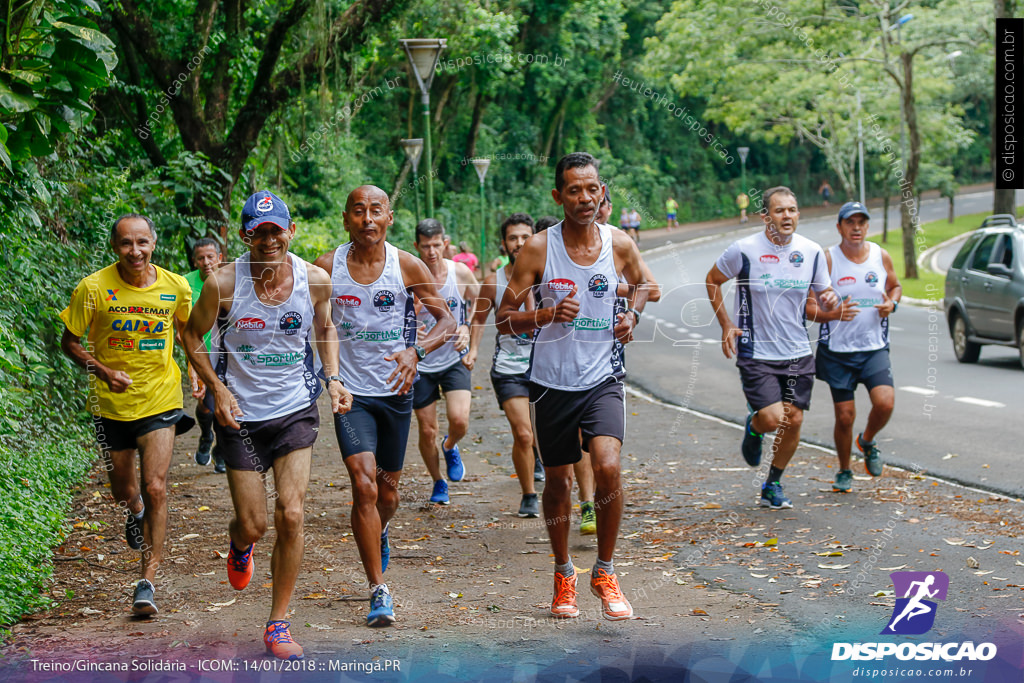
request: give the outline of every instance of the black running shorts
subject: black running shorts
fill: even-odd
[[[275,460],[294,451],[313,446],[317,439],[320,419],[318,406],[315,401],[308,406],[281,417],[260,421],[240,421],[238,430],[220,425],[215,419],[216,438],[227,468],[234,470],[264,472],[271,468]]]
[[[747,358],[739,358],[736,363],[740,373],[743,391],[752,410],[756,411],[778,402],[785,402],[803,410],[809,410],[814,380],[815,362],[812,354],[798,359],[775,361],[758,360]]]
[[[618,439],[620,443],[624,440],[625,418],[624,391],[622,382],[618,378],[610,377],[590,390],[570,391],[551,389],[531,382],[530,389],[531,418],[542,463],[549,467],[574,464],[582,458],[581,447],[589,451],[589,441],[596,436],[608,436]]]
[[[403,467],[411,420],[413,397],[408,394],[378,397],[354,395],[352,409],[343,415],[334,414],[335,430],[343,459],[362,452],[370,452],[375,455],[377,466],[387,472],[400,472]]]

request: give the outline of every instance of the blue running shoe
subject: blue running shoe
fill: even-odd
[[[757,467],[761,463],[762,451],[763,435],[755,432],[752,427],[753,412],[746,419],[744,434],[741,448],[742,454],[747,464],[753,467]]]
[[[444,449],[443,444],[449,439],[447,434],[442,441],[442,450],[446,463],[448,480],[454,482],[461,481],[465,475],[465,468],[461,460],[458,444],[455,444],[451,450]]]
[[[765,507],[769,507],[772,509],[791,509],[793,506],[791,501],[784,495],[781,483],[777,482],[774,482],[763,485],[760,501],[760,506]]]
[[[367,624],[371,627],[376,627],[389,626],[395,622],[395,618],[393,608],[393,599],[386,585],[381,583],[373,592],[371,596],[371,600],[370,611],[367,615]]]
[[[388,531],[388,526],[386,526],[381,536],[381,561],[382,573],[387,571],[390,555],[390,551]]]
[[[443,505],[448,505],[450,501],[447,482],[443,479],[434,482],[433,492],[430,498],[431,502]]]

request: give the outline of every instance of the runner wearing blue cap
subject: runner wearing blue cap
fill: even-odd
[[[868,390],[872,406],[864,431],[855,438],[858,449],[864,454],[866,471],[875,478],[883,473],[883,462],[874,439],[890,418],[894,408],[894,392],[889,349],[889,316],[896,311],[902,290],[890,256],[883,247],[867,241],[870,215],[866,207],[858,202],[846,202],[839,211],[837,226],[842,241],[825,252],[830,275],[838,296],[842,298],[841,305],[830,311],[822,311],[813,295],[807,299],[807,319],[822,323],[816,361],[816,375],[830,386],[835,410],[834,436],[840,468],[833,484],[833,491],[848,493],[852,488],[851,449],[856,412],[854,396],[857,384],[863,384]]]

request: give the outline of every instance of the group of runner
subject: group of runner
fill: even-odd
[[[66,325],[63,350],[90,374],[90,408],[116,500],[126,509],[126,541],[144,553],[131,607],[138,616],[157,613],[154,583],[167,527],[166,483],[175,433],[190,427],[172,349],[177,330],[187,354],[201,432],[196,463],[223,463],[235,512],[229,524],[228,579],[235,590],[245,589],[254,574],[254,546],[267,533],[267,470],[272,469],[275,541],[271,556],[272,604],[263,639],[269,653],[286,660],[304,656],[285,620],[303,556],[304,501],[320,419],[316,401],[327,388],[339,447],[352,483],[352,528],[369,587],[368,626],[394,624],[394,602],[384,577],[390,558],[389,522],[396,513],[411,417],[417,414],[420,453],[434,482],[430,500],[444,505],[450,500],[438,453],[444,456],[448,482],[466,475],[458,444],[468,429],[471,378],[488,315],[493,309],[498,333],[490,374],[495,393],[513,432],[513,462],[522,489],[519,516],[545,516],[555,563],[553,617],[578,617],[577,578],[568,550],[574,478],[580,487],[582,532],[597,533],[597,557],[589,582],[607,620],[630,619],[633,612],[619,585],[613,559],[624,503],[619,460],[625,433],[624,352],[646,304],[661,295],[632,238],[607,224],[612,202],[593,155],[573,152],[557,162],[552,197],[565,216],[552,224],[517,212],[500,226],[508,263],[479,285],[467,266],[442,257],[449,242],[440,223],[427,218],[415,228],[418,258],[386,242],[393,215],[388,194],[373,185],[359,186],[348,197],[342,219],[350,240],[309,264],[288,251],[297,229],[286,203],[268,190],[250,195],[242,210],[239,236],[248,251],[224,266],[217,241],[196,243],[197,282],[191,289],[185,279],[150,263],[157,237],[151,220],[135,213],[120,217],[112,228],[111,245],[119,261],[81,280],[61,317]],[[866,269],[863,280],[886,295],[875,313],[883,319],[894,310],[899,288],[887,255],[869,247],[860,261],[867,209],[839,212],[843,242],[826,256],[816,244],[795,235],[798,212],[790,190],[766,192],[765,231],[728,248],[708,275],[708,292],[722,326],[725,355],[737,355],[751,411],[741,451],[752,465],[759,464],[762,434],[777,429],[775,458],[761,497],[772,507],[789,507],[778,480],[798,440],[800,418],[809,401],[803,316],[825,321],[832,357],[818,359],[818,371],[854,384],[836,393],[838,445],[842,410],[848,469],[853,387],[870,372],[872,401],[884,386],[877,354],[851,349],[847,321],[865,321],[871,293],[854,287],[841,303],[831,289]],[[724,311],[720,285],[738,276],[738,327]],[[868,454],[886,416],[874,411],[857,443]],[[437,401],[444,392],[449,426],[438,447]],[[541,502],[533,483],[546,480]],[[136,477],[135,450],[140,454],[141,477]]]

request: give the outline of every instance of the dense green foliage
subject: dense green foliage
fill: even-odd
[[[665,199],[678,200],[680,222],[733,214],[742,183],[738,147],[749,146],[745,185],[753,190],[786,183],[809,202],[823,179],[830,179],[840,201],[851,192],[858,111],[855,96],[838,78],[839,63],[862,94],[862,109],[879,128],[867,133],[869,196],[892,190],[893,179],[882,140],[899,141],[900,83],[887,72],[903,50],[916,50],[916,113],[922,139],[918,192],[988,179],[992,60],[988,15],[967,0],[920,0],[901,4],[901,11],[917,15],[897,46],[872,16],[890,12],[888,2],[724,2],[612,0],[278,0],[220,3],[207,0],[29,0],[0,7],[0,264],[7,274],[0,295],[0,581],[0,624],[47,602],[40,597],[49,569],[47,549],[58,543],[71,490],[94,454],[84,406],[85,378],[59,352],[60,312],[79,278],[112,260],[106,240],[113,218],[129,210],[149,214],[160,232],[154,262],[181,273],[188,269],[187,247],[207,233],[225,237],[231,257],[241,250],[234,228],[245,197],[266,186],[285,198],[300,229],[292,248],[309,261],[346,239],[341,215],[348,192],[361,183],[377,184],[392,195],[396,216],[391,241],[409,248],[415,223],[415,194],[432,178],[437,215],[455,238],[478,248],[481,202],[471,158],[490,157],[485,206],[489,258],[496,250],[498,224],[508,213],[559,214],[551,196],[555,162],[564,153],[585,149],[599,157],[617,212],[629,206],[641,212],[644,228],[663,225]],[[399,38],[440,36],[448,40],[431,88],[432,166],[415,177],[398,141],[423,135],[423,118]],[[809,65],[807,35],[841,61]]]

